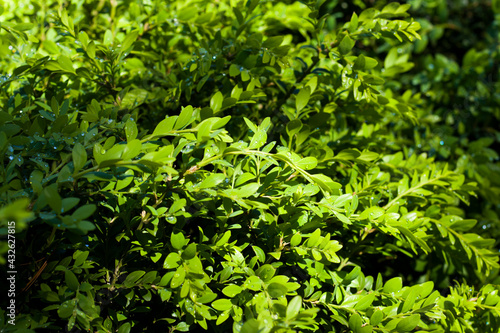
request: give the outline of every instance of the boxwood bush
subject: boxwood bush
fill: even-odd
[[[15,313],[7,308],[11,301],[2,295],[0,321],[1,332],[158,332],[162,331],[259,332],[498,332],[500,327],[499,262],[500,166],[497,153],[500,141],[499,51],[500,1],[409,1],[405,3],[382,1],[192,1],[126,0],[52,1],[6,0],[1,14],[0,57],[0,135],[1,163],[0,220],[2,276],[16,268]],[[14,257],[6,237],[13,222],[16,228]]]

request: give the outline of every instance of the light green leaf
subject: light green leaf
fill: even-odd
[[[265,262],[266,257],[265,253],[260,247],[256,246],[252,246],[252,248],[254,251],[259,261],[263,263],[264,262]]]
[[[325,175],[321,174],[313,174],[315,175],[311,175],[311,179],[320,187],[325,191],[332,193],[342,188],[342,184],[335,182],[329,177]]]
[[[255,272],[256,275],[260,277],[262,281],[266,282],[270,280],[274,275],[276,271],[274,267],[269,264],[265,264],[257,269]]]
[[[138,30],[134,30],[128,33],[127,33],[121,45],[121,52],[123,52],[129,49],[136,40],[139,34]]]
[[[221,92],[219,90],[218,92],[214,94],[210,101],[210,106],[213,111],[214,114],[218,112],[221,108],[223,101],[223,96]]]
[[[339,52],[343,55],[345,55],[349,53],[354,46],[355,45],[355,41],[351,39],[347,34],[342,40],[339,45]]]
[[[164,136],[170,133],[172,130],[177,119],[177,118],[178,117],[174,116],[172,117],[168,117],[160,122],[156,127],[153,133],[153,136]]]
[[[66,56],[62,55],[60,55],[58,59],[58,62],[60,66],[63,70],[67,72],[74,73],[75,75],[75,71],[73,67],[73,63],[72,63],[71,59]]]
[[[286,320],[290,320],[298,315],[300,310],[302,306],[302,300],[301,296],[297,295],[290,301],[287,307],[286,314]]]
[[[401,312],[404,313],[410,311],[415,303],[416,297],[418,296],[418,292],[416,289],[412,288],[410,292],[406,298],[403,304]]]
[[[310,97],[310,88],[311,87],[307,86],[303,88],[302,88],[297,95],[296,100],[296,108],[297,112],[299,112],[308,104]]]
[[[371,294],[366,295],[358,301],[354,308],[356,310],[362,311],[365,310],[371,305],[375,298],[375,294],[373,293],[369,293]]]
[[[136,139],[133,139],[126,144],[121,157],[124,160],[130,160],[132,159],[141,153],[142,144],[141,144],[140,140]]]
[[[383,320],[384,316],[384,315],[383,311],[379,310],[377,310],[371,315],[370,320],[371,325],[376,326]]]
[[[358,333],[360,330],[362,326],[362,320],[359,314],[357,313],[355,313],[351,315],[349,319],[349,328],[353,330],[356,333]]]
[[[267,290],[270,296],[274,298],[278,298],[286,294],[288,290],[286,286],[286,285],[279,283],[273,282],[268,285]]]
[[[295,233],[292,237],[290,241],[290,245],[295,246],[301,245],[300,244],[302,240],[302,237],[300,233]]]
[[[231,300],[227,299],[218,299],[211,304],[213,308],[219,311],[223,311],[227,310],[231,308],[233,304],[232,304]]]
[[[127,141],[131,141],[137,138],[138,132],[137,126],[135,122],[129,118],[126,122],[125,125],[125,132],[127,140]]]
[[[394,292],[395,293],[401,290],[402,288],[402,278],[400,277],[396,277],[389,280],[384,284],[383,291],[384,293],[388,293],[389,294]]]
[[[410,316],[405,318],[398,322],[396,329],[399,332],[408,332],[413,331],[418,324],[420,320],[420,315],[418,314],[414,314]]]
[[[256,149],[261,147],[266,143],[267,139],[267,134],[264,130],[260,129],[253,135],[253,136],[251,141],[248,147],[248,149]]]
[[[186,273],[186,272],[183,266],[179,266],[181,267],[178,267],[173,277],[172,276],[171,285],[170,283],[171,288],[177,288],[182,285],[185,279]]]
[[[222,291],[223,294],[231,298],[232,298],[238,294],[243,290],[243,288],[237,285],[228,285],[230,286],[226,286]]]
[[[188,106],[183,108],[179,116],[178,117],[174,127],[177,131],[177,129],[182,129],[191,123],[196,119],[195,117],[195,113],[192,106],[190,105]]]
[[[210,175],[201,182],[198,187],[200,189],[204,189],[214,187],[223,182],[226,177],[224,174],[219,173],[215,173]]]
[[[259,322],[257,319],[251,318],[253,319],[250,319],[244,323],[240,330],[240,333],[256,333],[260,332],[259,326]]]
[[[318,162],[316,158],[314,157],[308,156],[310,157],[306,157],[300,160],[295,163],[296,166],[301,168],[305,170],[309,170],[314,169],[317,165]]]
[[[181,256],[177,253],[176,252],[172,252],[168,254],[164,262],[163,267],[169,269],[177,268],[180,264],[181,260]]]
[[[265,41],[263,42],[262,47],[267,48],[273,48],[277,47],[281,45],[284,39],[284,36],[272,36],[274,37],[270,37]]]
[[[173,248],[177,250],[179,250],[183,248],[185,244],[185,238],[182,232],[175,232],[177,233],[172,232],[170,241]]]
[[[240,67],[234,63],[230,65],[229,72],[230,76],[235,77],[237,77],[240,73]]]

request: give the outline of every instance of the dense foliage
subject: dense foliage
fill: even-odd
[[[162,331],[261,332],[498,332],[500,325],[499,264],[500,164],[498,160],[500,107],[499,52],[500,1],[410,1],[404,4],[386,1],[183,1],[137,0],[41,1],[5,1],[1,16],[0,147],[2,151],[0,204],[0,263],[4,274],[9,264],[16,264],[16,327],[12,326],[3,293],[0,312],[1,332],[63,331],[120,332]],[[6,238],[11,220],[16,224],[15,261],[8,253]]]

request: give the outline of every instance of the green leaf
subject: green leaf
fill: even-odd
[[[177,233],[172,232],[170,241],[173,248],[177,250],[179,250],[183,248],[185,244],[185,238],[183,233],[181,232],[175,232]]]
[[[156,127],[153,133],[153,136],[164,136],[170,133],[174,127],[175,121],[176,123],[177,117],[175,116],[173,117],[168,117],[160,122]]]
[[[221,92],[219,91],[213,95],[210,101],[210,106],[214,113],[214,114],[218,112],[221,108],[223,101],[223,96]]]
[[[321,239],[321,229],[317,228],[309,237],[307,241],[307,246],[310,247],[314,247],[318,245]]]
[[[56,213],[61,213],[62,204],[62,200],[57,190],[57,184],[54,184],[47,187],[43,190],[43,194],[49,205]]]
[[[358,333],[360,330],[362,326],[362,320],[359,314],[357,313],[355,313],[351,315],[349,319],[349,328],[353,330],[356,333]]]
[[[243,285],[244,288],[249,289],[254,291],[258,291],[261,290],[262,286],[262,282],[260,278],[254,275],[248,277]]]
[[[461,231],[463,232],[468,231],[472,228],[477,224],[477,220],[467,219],[459,219],[459,220],[453,223],[448,227],[457,231]]]
[[[336,160],[352,160],[357,158],[362,154],[358,151],[353,149],[345,149],[338,153],[333,159]]]
[[[339,52],[343,55],[350,53],[351,49],[354,47],[355,43],[355,41],[351,39],[347,34],[342,40],[339,45]]]
[[[325,191],[332,193],[342,188],[342,184],[335,182],[329,177],[325,175],[321,174],[313,174],[315,175],[311,175],[311,179],[320,187]]]
[[[353,13],[353,14],[350,21],[349,26],[349,32],[352,33],[356,31],[358,27],[358,17],[356,13]]]
[[[58,102],[54,95],[51,100],[51,108],[52,112],[57,116],[55,117],[59,116],[59,111],[60,107]]]
[[[252,248],[254,251],[257,257],[260,262],[265,262],[266,257],[265,253],[260,247],[256,246],[252,246]]]
[[[58,312],[57,310],[59,317],[60,317],[64,319],[69,317],[73,314],[76,309],[76,300],[72,299],[74,300],[68,300],[64,302],[58,307]]]
[[[127,140],[127,141],[131,141],[137,138],[138,132],[137,126],[134,120],[128,119],[125,124],[125,132]]]
[[[301,296],[297,295],[290,301],[287,307],[286,314],[286,320],[290,320],[297,316],[302,306],[302,300]]]
[[[230,299],[218,299],[211,304],[213,308],[219,311],[223,311],[228,310],[231,308],[232,308],[233,304]]]
[[[197,134],[197,140],[199,141],[203,141],[210,138],[210,134],[214,124],[217,120],[216,118],[210,118],[203,121],[199,124],[196,127],[198,131]]]
[[[295,246],[299,246],[302,241],[302,237],[300,233],[295,233],[292,237],[290,241],[290,245]]]
[[[251,141],[248,147],[248,149],[256,149],[261,147],[266,143],[267,139],[267,134],[263,129],[259,129],[253,136]]]
[[[377,310],[371,315],[370,320],[371,325],[376,326],[383,320],[384,316],[384,315],[383,311],[379,310]]]
[[[136,285],[137,281],[147,272],[140,270],[128,274],[124,282],[122,283],[127,287],[131,287],[135,285]]]
[[[243,290],[243,288],[237,285],[228,285],[230,286],[226,286],[222,291],[223,294],[231,298],[232,298],[238,294]]]
[[[201,189],[211,188],[216,186],[222,182],[223,182],[226,177],[224,174],[216,173],[210,175],[206,178],[199,184],[198,188]]]
[[[127,51],[137,39],[139,34],[139,32],[138,30],[134,30],[128,33],[127,33],[121,45],[121,52]]]
[[[146,101],[148,97],[149,93],[147,90],[143,89],[130,89],[125,95],[121,101],[121,104],[120,104],[122,108],[130,108],[132,109],[138,106]]]
[[[273,282],[268,285],[267,290],[270,296],[274,298],[278,298],[286,294],[288,290],[286,286],[286,285],[279,283]]]
[[[57,62],[52,60],[50,61],[49,61],[45,64],[45,68],[51,71],[62,71],[63,69],[61,65]]]
[[[75,175],[79,170],[81,170],[86,163],[87,161],[87,153],[84,147],[84,146],[79,143],[77,143],[73,146],[72,155],[74,170]]]
[[[303,124],[300,119],[296,119],[291,121],[287,124],[286,129],[287,133],[290,138],[294,136],[296,134],[302,129],[303,125]]]
[[[72,271],[68,270],[66,270],[65,273],[65,282],[66,284],[71,290],[76,291],[79,289],[80,285],[76,276]]]
[[[195,257],[196,255],[197,250],[197,246],[196,243],[190,243],[182,253],[182,258],[185,260],[189,260]]]
[[[373,293],[369,293],[371,294],[366,295],[358,301],[354,308],[356,310],[362,311],[367,309],[372,303],[375,299],[375,294]]]
[[[177,12],[177,16],[178,20],[183,21],[188,21],[192,19],[197,16],[198,12],[198,8],[195,6],[188,6],[184,7]]]
[[[130,333],[131,329],[131,324],[127,322],[120,325],[120,326],[118,330],[118,333]]]
[[[297,95],[296,100],[296,108],[297,112],[299,112],[308,104],[310,97],[310,88],[311,87],[307,86],[303,88],[302,88]]]
[[[386,293],[390,294],[391,293],[395,293],[401,290],[402,288],[402,278],[400,277],[396,277],[389,280],[385,283],[383,288],[383,292]]]
[[[418,291],[416,289],[412,288],[410,292],[406,298],[403,304],[401,312],[404,313],[410,311],[415,303],[415,301],[418,295]]]
[[[250,319],[244,323],[240,330],[240,333],[255,333],[260,332],[259,326],[259,322],[257,319],[251,318],[253,319]]]
[[[295,163],[296,166],[301,168],[305,170],[309,170],[314,169],[317,165],[318,162],[316,158],[314,157],[307,157],[300,160]]]
[[[74,69],[73,66],[71,59],[63,55],[60,55],[58,59],[58,62],[60,66],[64,71],[76,74]]]
[[[34,26],[34,24],[32,23],[21,23],[14,26],[13,29],[19,31],[24,31],[31,30]]]
[[[274,267],[273,267],[269,264],[265,264],[257,269],[255,272],[256,275],[259,276],[262,281],[266,282],[270,280],[274,275],[276,271]]]
[[[273,48],[277,47],[281,45],[284,39],[284,36],[272,36],[274,37],[270,37],[265,41],[263,42],[262,47],[267,48]]]
[[[399,332],[408,332],[413,331],[418,324],[420,320],[420,315],[418,314],[414,314],[410,316],[405,318],[398,322],[396,329]]]
[[[492,8],[495,13],[498,14],[500,13],[500,0],[492,0]]]
[[[182,129],[193,122],[196,118],[195,117],[195,113],[192,106],[190,105],[188,106],[183,108],[183,109],[178,117],[176,122],[175,125],[175,129]]]
[[[177,268],[180,265],[181,261],[181,256],[177,253],[173,252],[168,254],[164,262],[163,267],[169,269]]]
[[[141,150],[142,146],[141,141],[137,139],[133,139],[127,143],[123,151],[121,158],[124,160],[130,160],[132,159],[141,153]]]
[[[76,209],[74,213],[73,211],[72,218],[73,218],[77,220],[83,220],[89,217],[94,213],[96,209],[96,205],[92,204],[86,204],[88,205],[84,205]]]
[[[245,185],[234,190],[227,190],[223,192],[225,192],[231,196],[234,196],[240,198],[246,198],[253,195],[257,192],[260,187],[261,186],[257,183],[250,183]]]
[[[76,256],[74,266],[79,267],[77,266],[81,266],[84,263],[87,258],[89,254],[89,251],[83,251]]]
[[[353,94],[356,101],[360,101],[361,100],[363,96],[364,90],[363,86],[361,84],[361,80],[357,79],[358,80],[354,80],[353,87]]]
[[[183,266],[179,266],[181,267],[178,267],[174,275],[173,276],[170,284],[171,288],[177,288],[182,285],[184,281],[186,276],[186,272]]]
[[[110,29],[106,29],[106,30],[103,37],[103,45],[110,46],[108,45],[112,45],[113,41],[113,34],[111,30]]]
[[[235,77],[237,77],[240,73],[240,68],[239,66],[235,64],[231,64],[229,70],[229,72],[230,76]]]
[[[168,211],[170,213],[174,213],[179,211],[184,207],[185,207],[187,202],[186,199],[182,198],[182,199],[175,200],[170,207]]]

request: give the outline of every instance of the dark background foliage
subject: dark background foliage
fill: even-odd
[[[1,193],[0,226],[2,275],[16,267],[16,327],[9,324],[6,298],[0,311],[2,331],[93,331],[97,332],[184,331],[286,332],[291,331],[352,332],[498,332],[500,308],[498,261],[500,226],[500,170],[498,161],[500,104],[498,76],[499,1],[383,1],[139,1],[54,1],[5,1],[1,18],[0,52],[2,73],[0,103]],[[16,221],[15,257],[7,242],[9,221]]]

